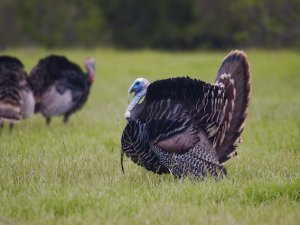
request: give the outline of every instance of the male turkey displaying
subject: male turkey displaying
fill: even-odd
[[[10,130],[12,130],[14,124],[20,120],[29,117],[33,113],[34,107],[34,99],[33,94],[28,83],[28,78],[23,65],[17,58],[9,56],[0,56],[0,130],[6,122],[10,124]]]
[[[85,60],[86,75],[77,64],[69,61],[66,57],[55,55],[51,55],[40,60],[36,66],[31,71],[29,76],[36,102],[35,109],[36,113],[40,112],[46,119],[48,125],[51,121],[51,117],[55,116],[64,115],[64,122],[67,123],[70,115],[82,107],[88,98],[89,92],[95,76],[95,66],[94,59],[90,58]]]
[[[202,81],[186,77],[158,80],[151,84],[145,78],[137,78],[128,91],[128,98],[130,98],[130,93],[134,92],[135,96],[130,102],[125,114],[128,121],[121,138],[121,164],[123,169],[123,157],[124,153],[135,163],[153,172],[160,174],[169,172],[179,178],[189,176],[199,178],[206,176],[223,177],[226,173],[224,163],[231,157],[236,154],[236,147],[240,140],[240,136],[243,130],[249,102],[251,88],[250,81],[250,70],[246,55],[243,51],[235,50],[225,57],[219,69],[215,84],[208,84]]]

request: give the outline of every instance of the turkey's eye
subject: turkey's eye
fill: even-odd
[[[137,82],[136,83],[137,86],[141,84],[140,83],[139,81]]]

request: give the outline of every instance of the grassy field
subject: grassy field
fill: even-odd
[[[92,50],[61,50],[52,52],[66,55],[71,59],[82,65],[85,57],[91,55],[96,58],[97,68],[96,80],[87,103],[81,111],[71,117],[69,125],[64,125],[61,118],[55,118],[50,127],[46,127],[44,119],[40,115],[36,115],[16,126],[12,134],[5,128],[0,137],[0,224],[20,224],[37,225],[60,224],[87,224],[168,224],[172,225],[197,224],[300,224],[300,54],[288,51],[271,51],[249,50],[248,55],[252,68],[253,91],[249,113],[243,137],[244,142],[238,147],[239,156],[227,162],[228,178],[218,182],[211,180],[196,182],[189,180],[176,180],[170,175],[155,175],[135,165],[129,159],[125,160],[125,174],[122,174],[119,163],[120,153],[120,136],[126,122],[123,117],[127,104],[127,90],[135,78],[142,76],[152,81],[173,76],[187,75],[212,83],[221,61],[228,52],[201,52],[189,53],[177,52],[171,53],[147,51],[135,51],[131,52],[100,49]],[[36,64],[37,60],[51,52],[38,49],[25,49],[0,52],[17,56],[22,60],[28,71]]]

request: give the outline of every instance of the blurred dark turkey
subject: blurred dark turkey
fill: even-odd
[[[64,122],[67,123],[70,115],[81,108],[87,100],[91,86],[94,80],[95,70],[94,60],[92,58],[88,58],[85,62],[86,73],[84,73],[78,65],[68,60],[66,57],[54,55],[51,55],[40,60],[38,64],[33,68],[29,75],[31,84],[36,102],[35,109],[35,113],[40,112],[46,119],[47,124],[51,122],[51,117],[55,116],[64,115]]]
[[[12,130],[14,124],[20,120],[29,117],[33,113],[34,107],[34,100],[32,92],[28,83],[28,78],[23,65],[17,58],[9,56],[0,56],[0,130],[6,122],[10,124],[10,129]]]
[[[215,84],[208,84],[202,81],[186,77],[158,80],[151,84],[144,78],[137,79],[129,89],[128,94],[134,91],[135,95],[130,102],[125,114],[128,122],[122,134],[121,143],[122,147],[121,162],[123,168],[123,157],[124,153],[135,163],[155,173],[171,173],[180,178],[187,176],[201,178],[205,176],[222,177],[226,174],[224,163],[230,158],[236,154],[236,148],[243,130],[248,107],[251,88],[250,81],[250,70],[246,55],[243,51],[235,50],[225,57],[218,72]],[[140,102],[145,95],[144,101]]]

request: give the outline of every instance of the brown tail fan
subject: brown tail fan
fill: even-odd
[[[232,84],[234,89],[234,95],[232,107],[226,112],[231,119],[227,127],[226,131],[224,131],[224,137],[222,141],[216,148],[217,153],[220,163],[223,163],[233,156],[237,154],[235,150],[237,145],[240,140],[240,137],[244,127],[244,123],[247,115],[251,89],[251,85],[250,81],[251,79],[250,66],[247,60],[247,56],[244,52],[239,50],[236,50],[229,53],[224,59],[221,65],[216,78],[216,85],[224,85],[225,89],[232,89]],[[227,82],[229,78],[230,82]],[[230,83],[230,86],[227,84]]]

